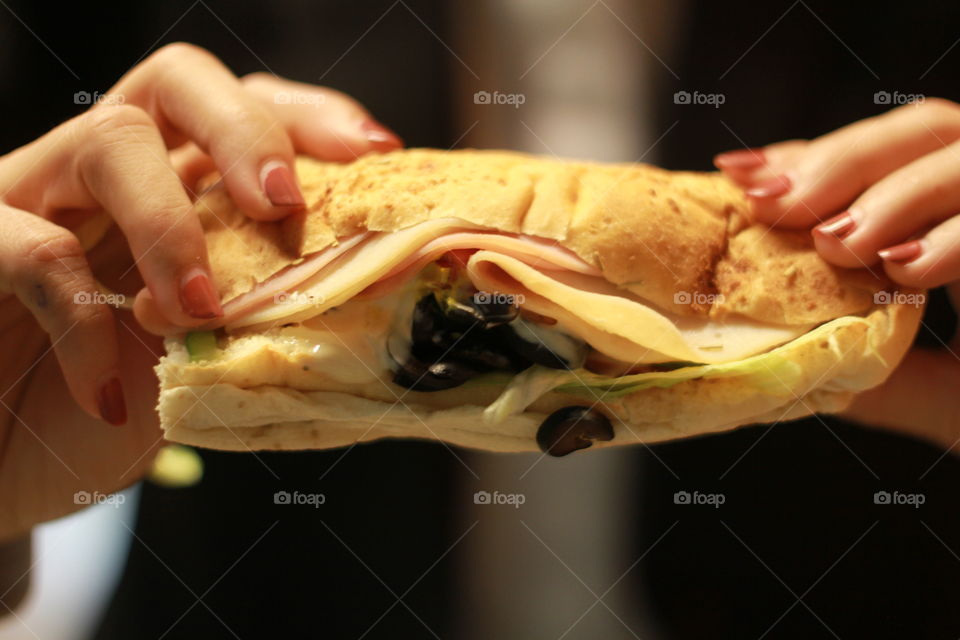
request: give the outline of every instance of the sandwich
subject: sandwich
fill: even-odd
[[[880,274],[835,268],[818,257],[807,232],[771,229],[751,222],[743,193],[720,174],[667,171],[647,165],[583,163],[498,151],[412,149],[366,156],[346,165],[298,158],[296,170],[307,204],[304,211],[277,222],[252,221],[239,210],[213,176],[196,204],[225,315],[205,327],[165,339],[166,354],[158,364],[160,421],[168,441],[226,450],[323,449],[384,438],[422,438],[494,452],[543,451],[557,456],[586,448],[662,441],[845,409],[856,393],[882,383],[909,348],[922,316],[921,292],[897,290]]]

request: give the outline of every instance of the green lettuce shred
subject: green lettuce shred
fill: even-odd
[[[666,371],[656,371],[616,377],[603,376],[581,368],[573,370],[560,370],[534,365],[513,378],[498,398],[484,410],[484,420],[494,424],[523,411],[545,393],[555,391],[583,395],[589,398],[615,398],[648,388],[667,388],[688,380],[703,378],[738,377],[742,383],[773,395],[788,395],[802,374],[801,365],[785,356],[785,348],[802,340],[821,340],[843,325],[865,322],[862,317],[848,316],[826,323],[789,343],[771,351],[734,362],[718,364],[694,364]],[[864,345],[869,350],[875,350],[873,345]]]

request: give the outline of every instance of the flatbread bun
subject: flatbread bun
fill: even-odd
[[[537,427],[554,410],[574,404],[594,406],[611,418],[616,437],[593,447],[660,441],[845,409],[856,393],[882,383],[910,347],[922,314],[922,305],[887,303],[878,293],[893,290],[889,282],[864,270],[840,270],[820,260],[807,233],[775,230],[749,223],[743,193],[719,174],[671,172],[643,165],[568,162],[509,152],[408,150],[368,156],[346,165],[298,159],[297,171],[308,206],[305,212],[276,223],[254,222],[240,212],[215,180],[196,205],[207,239],[215,279],[224,302],[247,292],[288,265],[362,231],[396,231],[431,219],[454,217],[495,230],[553,239],[599,269],[607,280],[673,314],[723,318],[732,313],[766,323],[821,325],[812,331],[773,350],[779,362],[792,363],[788,377],[776,367],[753,374],[753,384],[738,375],[704,377],[620,395],[547,392],[523,412],[496,423],[484,419],[482,410],[502,392],[503,386],[470,387],[430,393],[408,391],[386,380],[349,386],[316,372],[305,373],[297,359],[266,341],[251,340],[241,354],[208,362],[191,362],[181,340],[167,339],[168,354],[156,368],[162,385],[158,408],[166,438],[181,443],[227,450],[332,448],[386,437],[438,439],[461,446],[498,451],[535,451]],[[709,303],[679,304],[678,290]]]

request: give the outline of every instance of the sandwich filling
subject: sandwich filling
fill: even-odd
[[[804,335],[856,317],[839,318],[816,329],[811,325],[774,325],[734,316],[718,319],[672,314],[607,281],[598,269],[551,240],[491,231],[453,217],[427,221],[392,233],[363,232],[300,261],[226,304],[221,322],[185,336],[191,361],[199,363],[226,357],[251,337],[269,340],[274,349],[292,356],[343,385],[388,381],[414,391],[436,392],[465,385],[501,385],[504,391],[485,411],[486,420],[497,421],[524,409],[549,390],[585,394],[588,401],[619,395],[652,386],[668,386],[693,378],[726,375],[753,376],[757,385],[788,386],[796,365],[777,355],[777,347]]]

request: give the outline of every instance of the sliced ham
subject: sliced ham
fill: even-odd
[[[405,255],[359,294],[363,298],[375,298],[392,292],[414,277],[428,264],[450,251],[469,250],[487,250],[510,256],[542,270],[598,276],[600,271],[554,241],[529,236],[483,231],[455,229],[408,248]],[[272,304],[278,294],[295,291],[336,260],[349,261],[351,256],[389,234],[384,232],[365,232],[342,240],[338,245],[307,257],[302,263],[289,267],[257,286],[249,292],[231,300],[224,305],[224,316],[205,328],[236,324],[247,316]]]
[[[303,262],[289,266],[248,292],[232,299],[223,305],[224,315],[217,323],[210,328],[227,324],[272,302],[277,294],[292,290],[339,257],[372,238],[375,234],[367,231],[342,240],[336,245],[306,257]]]

